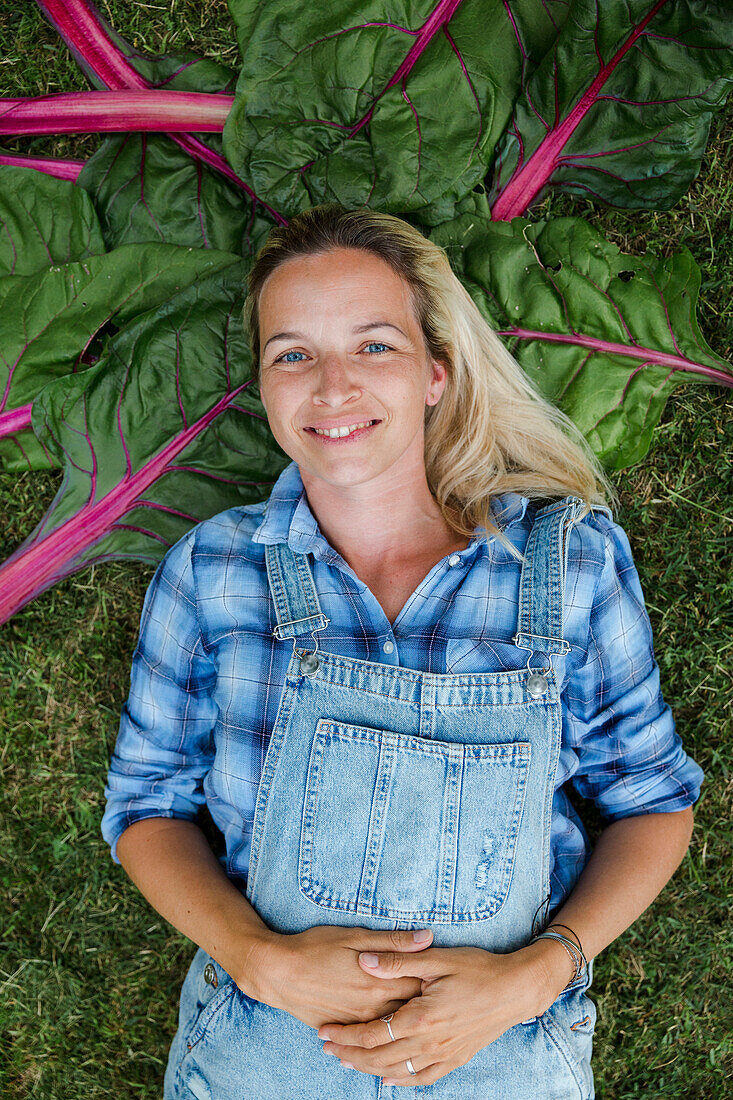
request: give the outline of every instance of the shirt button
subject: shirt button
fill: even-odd
[[[384,643],[383,648],[384,652],[389,653],[393,651],[394,647],[393,643],[388,640]]]
[[[460,556],[456,553],[457,554],[452,554],[448,560],[448,564],[452,567],[457,565],[461,562]]]

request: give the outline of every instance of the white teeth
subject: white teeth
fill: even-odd
[[[327,430],[321,429],[313,429],[316,433],[316,434],[327,435],[333,438],[342,437],[347,435],[353,431],[370,425],[373,421],[360,422],[362,423]]]

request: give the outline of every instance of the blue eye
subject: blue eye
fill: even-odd
[[[294,364],[300,363],[305,357],[302,353],[295,351],[291,351],[282,354],[273,361],[276,362],[282,362]],[[374,341],[367,344],[365,350],[376,347],[378,351],[369,354],[381,354],[387,350],[391,350],[389,346],[383,343]],[[288,358],[291,356],[300,356],[300,359]]]
[[[294,360],[285,358],[288,356],[295,355],[301,355],[304,354],[294,351],[290,351],[292,352],[285,353],[277,358],[275,362],[283,361],[292,363],[299,362],[299,360]]]

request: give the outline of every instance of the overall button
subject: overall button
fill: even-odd
[[[207,963],[204,969],[204,979],[206,983],[212,985],[215,989],[218,984],[218,979],[215,968],[211,963]]]
[[[392,653],[394,649],[394,644],[388,640],[384,642],[383,648],[384,652],[388,653]]]
[[[532,696],[537,697],[543,694],[547,688],[548,684],[546,677],[539,673],[532,673],[527,680],[527,690]]]
[[[300,662],[300,670],[308,675],[313,675],[320,665],[320,662],[315,653],[308,652],[303,655]]]
[[[448,565],[452,567],[458,565],[461,560],[460,555],[456,553],[453,553],[448,560]]]

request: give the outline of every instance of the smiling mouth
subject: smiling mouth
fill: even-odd
[[[357,437],[361,437],[382,421],[376,419],[371,421],[361,422],[362,426],[348,431],[347,426],[337,429],[332,429],[333,433],[325,429],[317,429],[307,426],[305,430],[317,438],[329,442],[336,443]]]

